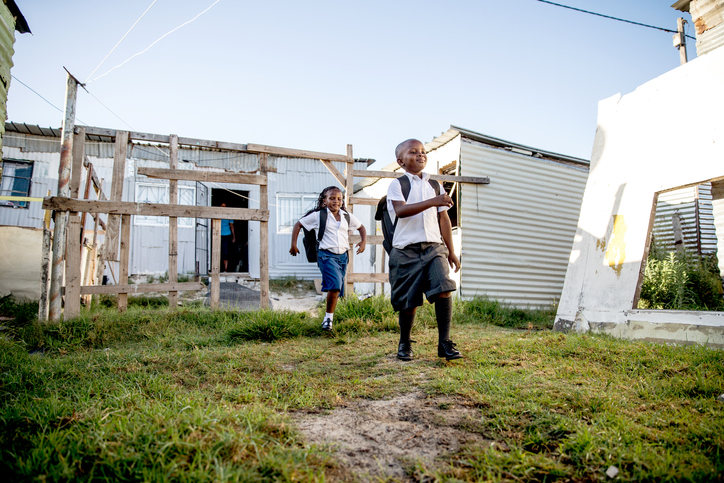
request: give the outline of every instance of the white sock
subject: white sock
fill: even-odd
[[[333,320],[333,317],[334,313],[325,313],[325,320],[327,319],[331,321]]]

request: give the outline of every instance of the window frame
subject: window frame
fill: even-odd
[[[34,161],[11,158],[2,158],[2,165],[0,168],[0,195],[9,196],[30,197],[32,192],[32,181],[34,169]],[[22,165],[29,168],[29,176],[26,178],[21,178],[14,176],[9,176],[5,174],[6,170],[6,163],[10,163],[16,165]],[[0,206],[8,208],[14,208],[29,209],[29,201],[12,201],[8,200],[0,202]],[[16,189],[16,184],[20,180],[27,180],[27,189],[20,192]],[[14,180],[11,187],[7,189],[3,189],[4,180],[11,178]],[[9,190],[9,194],[5,193]]]
[[[318,194],[300,193],[278,193],[276,196],[276,234],[287,234],[291,235],[294,225],[307,211],[315,206],[319,195]],[[283,224],[283,210],[290,209],[283,206],[284,200],[299,200],[301,208],[298,213],[291,215],[292,224]]]

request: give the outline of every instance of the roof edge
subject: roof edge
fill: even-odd
[[[3,0],[10,12],[16,19],[15,26],[15,30],[21,33],[32,33],[25,18],[17,6],[14,0]]]

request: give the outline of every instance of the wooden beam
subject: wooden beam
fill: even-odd
[[[176,283],[178,272],[178,230],[177,217],[169,217],[169,244],[168,242],[169,258],[168,278],[169,283]],[[178,136],[174,134],[170,135],[169,152],[169,164],[171,169],[167,170],[176,173],[178,170]],[[178,196],[178,181],[172,178],[169,183],[169,204],[176,205]],[[175,309],[178,305],[178,291],[170,291],[168,294],[169,308]]]
[[[348,273],[348,280],[352,283],[389,283],[389,278],[387,273]]]
[[[212,239],[211,266],[210,289],[210,307],[213,311],[219,308],[220,300],[220,280],[219,275],[220,269],[221,237],[221,219],[212,219]]]
[[[353,197],[350,197],[350,204],[359,205],[365,205],[376,206],[380,200],[375,198],[368,198],[355,196],[351,196]]]
[[[246,144],[223,142],[192,138],[178,137],[179,145],[198,147],[202,147],[214,149],[247,152]],[[129,139],[134,140],[168,144],[170,141],[170,136],[166,135],[136,132],[129,132]],[[118,132],[117,130],[94,127],[86,127],[87,135],[92,135],[115,138]]]
[[[381,245],[383,241],[384,237],[381,235],[369,235],[368,233],[366,241],[367,245]],[[357,234],[353,235],[349,235],[349,241],[352,247],[361,241],[361,237]]]
[[[272,155],[285,157],[302,158],[317,159],[330,161],[347,162],[347,156],[343,155],[301,150],[254,144],[249,143],[247,146],[247,151],[251,152],[271,154]]]
[[[347,206],[347,210],[353,214],[354,206],[350,199],[354,192],[354,179],[353,175],[354,167],[353,146],[349,143],[346,147],[347,160],[345,166],[345,173],[346,181],[344,197]],[[351,244],[347,251],[348,255],[348,268],[346,272],[346,286],[345,293],[350,297],[354,292],[354,285],[349,276],[354,274],[354,250]]]
[[[118,215],[169,216],[212,219],[217,218],[223,218],[239,220],[267,221],[269,217],[269,212],[264,210],[224,207],[216,207],[143,203],[116,201],[84,200],[76,200],[68,198],[50,197],[44,199],[43,208],[61,212],[70,211],[97,213],[109,213],[109,220],[111,215]]]
[[[39,321],[44,321],[48,320],[49,301],[48,298],[49,282],[51,259],[51,230],[44,226],[43,231],[42,260],[41,265],[40,296],[38,317]]]
[[[120,251],[119,274],[118,285],[126,285],[128,281],[130,251],[131,215],[123,214],[121,217],[121,230]],[[118,296],[118,308],[120,312],[125,312],[127,308],[127,294],[121,293]]]
[[[80,233],[80,219],[77,213],[72,213],[69,218],[67,233],[65,269],[65,302],[63,315],[63,319],[67,321],[80,316],[81,259]]]
[[[167,169],[158,168],[138,167],[137,174],[159,179],[192,181],[201,182],[233,183],[240,184],[266,185],[267,181],[266,177],[259,175],[255,175],[242,173],[189,170]]]
[[[126,156],[127,152],[128,136],[128,131],[118,131],[116,136],[114,150],[114,160],[111,184],[110,200],[117,202],[121,202],[124,181]],[[120,214],[113,214],[108,216],[105,240],[105,259],[109,261],[117,261],[119,258],[118,246],[119,248]],[[86,210],[90,212],[100,212],[96,210]]]
[[[73,145],[70,185],[70,197],[77,198],[79,194],[79,190],[81,182],[84,152],[85,132],[85,128],[80,127],[75,130]]]
[[[261,309],[265,309],[269,308],[269,224],[266,219],[260,223],[260,305]],[[260,209],[268,210],[268,186],[263,184],[260,188]],[[267,176],[268,160],[268,155],[262,152],[259,156],[259,173],[265,177]]]
[[[330,172],[340,184],[342,187],[346,187],[347,182],[343,174],[339,172],[339,170],[329,161],[321,159],[320,160],[323,164]]]
[[[489,184],[491,180],[487,177],[479,177],[463,176],[445,175],[431,174],[430,179],[441,181],[466,183],[475,184]],[[352,174],[356,177],[369,178],[398,178],[403,174],[402,171],[376,171],[354,170]]]
[[[201,282],[186,282],[180,283],[139,284],[107,285],[98,285],[82,286],[80,289],[82,295],[94,294],[126,294],[181,291],[194,291],[203,290],[207,287]]]

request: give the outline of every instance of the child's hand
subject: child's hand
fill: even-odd
[[[443,193],[432,199],[433,201],[433,206],[443,206],[452,207],[453,203],[452,198],[448,195]]]
[[[460,269],[461,265],[459,260],[457,256],[453,253],[450,253],[448,257],[448,262],[450,266],[454,271],[456,274]]]
[[[296,256],[299,252],[300,253],[296,245],[292,245],[289,252],[292,256]]]
[[[356,253],[358,254],[363,253],[366,247],[366,241],[364,240],[362,241],[355,246],[357,246],[357,250]]]

